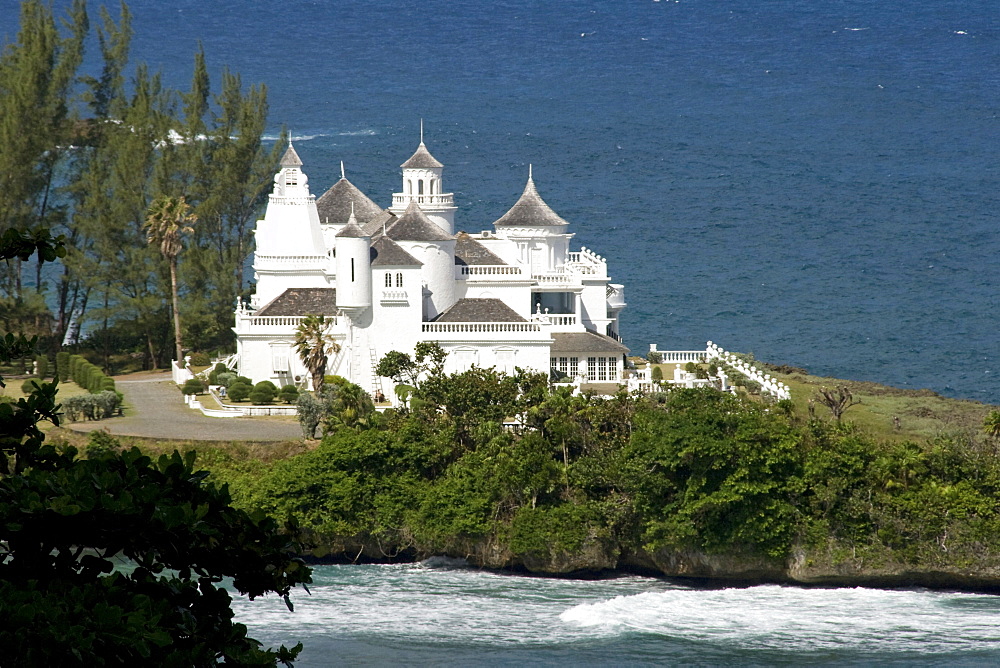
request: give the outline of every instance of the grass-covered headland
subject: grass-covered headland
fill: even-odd
[[[838,423],[821,407],[813,412],[789,401],[773,404],[711,390],[681,389],[642,398],[621,394],[609,400],[548,391],[537,377],[508,378],[477,368],[418,392],[411,409],[346,424],[334,419],[328,434],[313,448],[288,446],[278,453],[247,446],[202,447],[198,462],[229,486],[237,507],[264,510],[279,520],[295,516],[313,557],[341,561],[411,560],[432,555],[460,556],[485,567],[553,574],[585,574],[614,569],[693,577],[837,584],[911,584],[1000,589],[1000,441],[981,426],[991,407],[956,401],[975,414],[967,427],[941,420],[935,434],[924,421],[912,432],[886,417],[886,430],[856,426],[851,416],[872,420],[864,399]],[[517,432],[502,429],[502,418],[517,415],[526,426]],[[912,393],[917,406],[927,400],[926,393]]]

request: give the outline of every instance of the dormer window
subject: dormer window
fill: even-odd
[[[296,173],[292,172],[286,173],[285,184],[287,186],[297,186],[298,181]]]

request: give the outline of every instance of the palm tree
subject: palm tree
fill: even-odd
[[[182,343],[178,304],[177,275],[177,258],[183,248],[182,234],[191,234],[194,230],[190,225],[197,221],[197,216],[190,212],[190,207],[183,196],[178,197],[163,195],[152,202],[148,210],[145,225],[148,243],[159,247],[160,252],[168,262],[170,270],[173,318],[176,349],[176,359],[179,363],[182,358]]]
[[[311,374],[313,391],[318,393],[322,388],[327,362],[327,355],[340,353],[341,347],[326,334],[328,324],[323,315],[310,315],[305,317],[296,330],[295,343],[296,350],[304,365]]]

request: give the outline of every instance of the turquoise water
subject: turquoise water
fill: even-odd
[[[458,228],[475,231],[489,227],[517,199],[531,162],[541,195],[574,226],[575,240],[607,256],[613,278],[628,285],[622,332],[632,350],[701,348],[706,341],[819,373],[879,381],[1000,403],[1000,328],[998,324],[1000,173],[1000,24],[995,0],[913,0],[800,2],[792,0],[567,0],[563,2],[427,0],[423,2],[177,0],[169,2],[134,1],[134,57],[161,69],[168,84],[187,87],[194,48],[203,42],[216,83],[223,63],[270,89],[272,129],[289,126],[317,194],[334,182],[344,159],[349,178],[384,207],[399,184],[399,166],[416,146],[419,120],[425,118],[428,146],[445,165],[446,187],[456,194]],[[13,31],[16,0],[0,0],[0,33]]]
[[[415,565],[317,566],[311,595],[294,595],[295,613],[290,613],[279,599],[237,602],[237,618],[248,625],[252,636],[271,644],[304,642],[301,666],[354,665],[620,665],[874,665],[939,666],[996,664],[1000,659],[1000,597],[962,593],[857,589],[805,589],[775,586],[711,589],[696,589],[649,578],[631,577],[592,581],[549,579],[494,574],[461,567],[460,562],[439,559]]]

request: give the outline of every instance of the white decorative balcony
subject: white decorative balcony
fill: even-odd
[[[428,206],[433,207],[438,206],[442,207],[446,206],[449,207],[454,205],[454,200],[453,193],[429,194],[415,194],[393,193],[393,199],[392,208],[401,209],[405,209],[411,201],[415,201],[419,205],[423,207]]]
[[[300,255],[296,256],[284,255],[258,255],[254,256],[253,268],[257,271],[265,270],[276,271],[288,271],[325,269],[329,264],[330,258],[324,255]]]
[[[383,290],[381,296],[380,300],[382,304],[408,304],[408,296],[406,290]]]
[[[464,265],[462,266],[456,266],[456,279],[460,280],[475,281],[495,281],[526,280],[527,276],[521,268],[517,266],[505,265]]]

